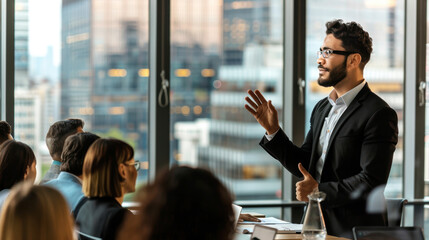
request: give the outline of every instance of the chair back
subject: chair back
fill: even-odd
[[[421,228],[417,227],[372,227],[367,226],[365,227],[353,227],[353,240],[424,240],[423,232]]]
[[[77,230],[75,230],[76,234],[78,235],[78,239],[81,240],[102,240],[102,238],[92,236],[81,232]]]
[[[402,218],[404,205],[408,202],[406,199],[402,198],[387,198],[386,201],[387,214],[388,224],[389,227],[400,227]]]

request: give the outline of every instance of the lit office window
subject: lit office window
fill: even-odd
[[[146,183],[148,170],[147,157],[148,66],[148,0],[62,0],[47,0],[42,4],[36,0],[16,0],[15,31],[15,138],[30,145],[34,151],[38,160],[38,180],[42,177],[52,163],[45,142],[45,136],[50,125],[59,120],[69,118],[79,118],[85,121],[84,130],[92,132],[104,137],[112,137],[124,140],[134,147],[136,160],[143,162],[139,171],[138,184]]]
[[[260,89],[273,103],[282,116],[282,79],[283,57],[282,23],[283,13],[281,0],[252,0],[248,1],[216,0],[171,0],[171,91],[172,95],[171,108],[171,162],[210,168],[233,192],[237,199],[273,199],[281,197],[281,165],[260,148],[259,143],[265,131],[244,108],[246,92],[249,89]]]
[[[344,0],[307,0],[306,59],[306,79],[307,86],[306,99],[306,124],[308,130],[311,111],[317,102],[328,95],[332,88],[319,87],[317,83],[318,73],[316,52],[322,44],[325,36],[325,23],[334,19],[342,19],[346,22],[353,21],[360,23],[364,29],[368,31],[373,40],[373,53],[370,61],[365,68],[364,76],[371,89],[388,103],[398,114],[399,139],[393,159],[393,163],[385,193],[386,197],[402,197],[403,133],[403,93],[404,59],[404,1],[398,1]]]

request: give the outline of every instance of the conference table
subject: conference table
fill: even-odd
[[[277,234],[275,238],[275,239],[292,240],[303,239],[303,236],[300,234]],[[236,234],[234,240],[250,240],[251,234]],[[351,239],[338,237],[328,235],[325,240],[349,240]]]
[[[300,234],[287,233],[280,234],[282,233],[277,233],[275,239],[292,240],[303,239],[303,236]],[[251,234],[236,233],[234,240],[250,240]],[[351,240],[348,238],[337,237],[333,236],[327,235],[325,240]],[[242,224],[241,223],[241,227],[245,227],[250,226],[252,225]]]

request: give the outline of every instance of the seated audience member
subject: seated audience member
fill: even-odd
[[[5,121],[0,121],[0,144],[8,140],[14,139],[13,138],[11,134],[11,126]]]
[[[140,213],[135,216],[129,216],[121,229],[118,240],[186,240],[190,239],[213,240],[229,240],[234,238],[234,215],[232,207],[232,197],[226,188],[213,174],[206,170],[196,168],[184,167],[174,167],[169,171],[165,171],[157,177],[154,183],[147,186],[142,194],[141,206]]]
[[[48,148],[53,161],[50,168],[43,178],[40,183],[42,184],[52,179],[56,179],[60,172],[61,159],[61,155],[66,138],[69,136],[83,131],[84,122],[80,119],[69,119],[65,120],[56,122],[52,125],[50,127],[46,136],[46,144]]]
[[[36,177],[37,172],[36,167],[36,161],[35,156],[32,150],[29,146],[24,143],[13,140],[9,140],[0,145],[0,211],[5,200],[8,196],[11,188],[17,183],[23,180],[29,180],[33,184]]]
[[[69,213],[67,203],[60,193],[54,189],[46,186],[33,185],[28,182],[24,182],[13,187],[10,193],[10,197],[5,201],[5,207],[0,216],[0,239],[5,240],[74,240],[74,226],[72,218]]]
[[[71,211],[74,212],[79,203],[84,199],[81,180],[82,178],[82,170],[85,156],[92,143],[99,139],[99,136],[88,132],[82,132],[68,137],[65,142],[61,158],[61,171],[58,177],[47,182],[46,185],[53,187],[61,192],[67,201]]]
[[[130,215],[132,213],[121,206],[123,200],[124,194],[135,191],[135,185],[137,176],[136,163],[134,159],[134,152],[132,147],[123,141],[115,139],[97,139],[90,147],[85,157],[83,169],[83,183],[82,188],[84,195],[89,198],[80,208],[77,212],[76,223],[80,233],[80,239],[89,239],[85,237],[87,235],[105,240],[115,239],[117,231],[126,215]]]

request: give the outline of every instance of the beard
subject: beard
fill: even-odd
[[[335,67],[331,70],[324,68],[320,65],[319,64],[318,68],[321,68],[329,72],[329,78],[325,80],[324,81],[320,75],[318,79],[318,84],[321,86],[326,87],[330,87],[334,86],[344,79],[347,75],[346,67],[347,65],[347,61],[346,63],[347,57],[342,64],[336,67]]]

